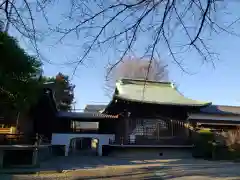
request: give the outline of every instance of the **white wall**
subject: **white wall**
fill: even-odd
[[[98,129],[99,127],[99,123],[97,122],[75,122],[76,124],[75,123],[76,127],[76,128],[85,129]]]
[[[66,147],[65,152],[65,156],[68,156],[70,143],[71,139],[81,137],[85,137],[94,138],[99,140],[98,148],[98,152],[99,156],[102,156],[102,146],[104,145],[108,145],[109,143],[109,139],[114,140],[115,140],[115,135],[113,134],[75,134],[57,133],[53,133],[52,136],[52,140],[51,144],[54,145],[65,145]]]

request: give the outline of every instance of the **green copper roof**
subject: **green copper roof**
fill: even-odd
[[[144,80],[123,79],[118,81],[117,80],[116,87],[115,97],[122,99],[139,102],[147,103],[166,104],[173,105],[194,106],[203,106],[211,104],[210,102],[203,102],[187,98],[178,92],[173,83],[165,82],[146,81],[146,85]],[[145,88],[144,86],[145,83]]]

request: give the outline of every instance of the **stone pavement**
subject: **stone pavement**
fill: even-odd
[[[190,158],[180,159],[163,159],[165,158],[157,159],[144,159],[143,157],[135,158],[98,157],[87,156],[72,156],[68,157],[60,157],[44,163],[41,166],[41,170],[63,170],[63,173],[40,174],[34,175],[4,175],[0,176],[0,180],[26,180],[31,179],[42,180],[46,179],[73,180],[92,179],[94,180],[101,179],[151,179],[194,180],[206,180],[210,179],[219,180],[240,180],[240,164],[238,163],[211,161],[198,160]]]

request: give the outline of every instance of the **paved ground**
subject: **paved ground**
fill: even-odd
[[[47,163],[42,164],[41,169],[44,170],[66,170],[62,173],[34,175],[0,175],[0,180],[26,180],[30,179],[43,180],[55,179],[64,180],[80,180],[84,179],[86,180],[91,179],[95,180],[100,179],[132,179],[159,179],[186,180],[206,180],[210,179],[219,180],[233,180],[237,179],[240,180],[240,164],[227,162],[213,162],[189,158],[181,159],[145,159],[142,157],[132,159],[130,158],[103,157],[83,156],[63,157],[52,160]]]

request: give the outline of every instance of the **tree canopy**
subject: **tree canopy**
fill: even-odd
[[[61,73],[59,73],[54,77],[44,77],[42,78],[42,82],[46,84],[44,85],[47,86],[53,90],[54,94],[54,96],[57,108],[62,111],[68,111],[72,109],[72,106],[74,102],[74,91],[75,85],[71,84],[70,79],[69,81],[69,76],[65,75]]]
[[[17,40],[5,33],[1,32],[0,33],[0,92],[1,101],[0,103],[1,107],[9,110],[19,112],[24,111],[29,108],[32,104],[36,102],[38,95],[38,91],[41,86],[40,81],[39,83],[38,78],[41,74],[41,62],[35,57],[28,54],[19,46]]]
[[[72,106],[74,99],[74,93],[73,93],[75,86],[71,84],[68,76],[61,73],[59,73],[54,77],[50,77],[42,76],[42,65],[40,61],[35,57],[28,54],[20,47],[17,41],[6,33],[0,31],[0,96],[1,100],[0,105],[2,113],[12,113],[16,115],[17,112],[25,112],[32,106],[36,103],[39,97],[39,93],[42,88],[48,86],[53,89],[56,102],[56,104],[59,110],[70,110]]]
[[[145,79],[153,81],[168,81],[168,72],[167,67],[162,60],[155,60],[151,61],[150,59],[133,58],[129,57],[130,58],[125,58],[121,63],[111,70],[107,69],[108,78],[106,81],[106,87],[107,95],[111,96],[115,88],[115,84],[117,80],[124,78],[135,79]],[[111,65],[109,68],[111,69]]]

